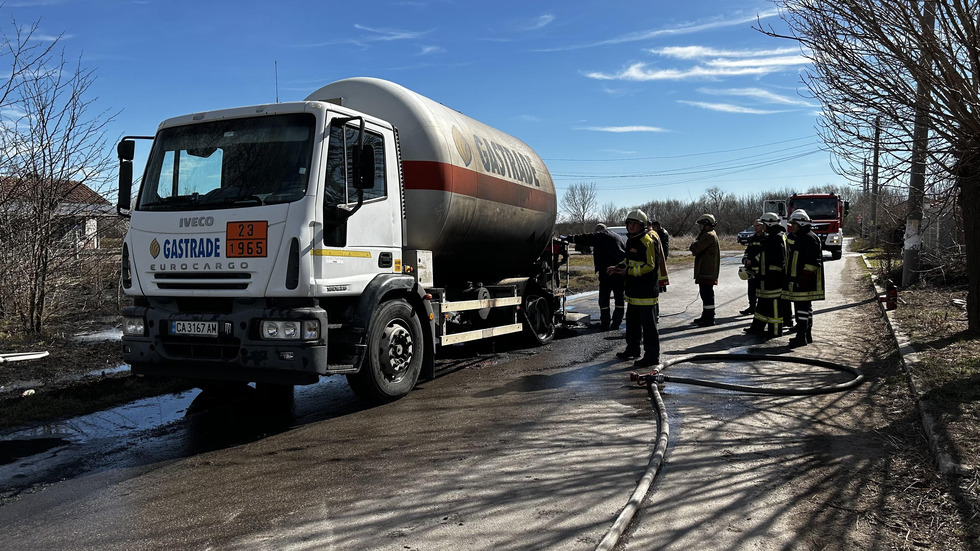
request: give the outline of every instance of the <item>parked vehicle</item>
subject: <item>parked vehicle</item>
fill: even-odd
[[[746,229],[738,233],[736,238],[738,243],[742,245],[747,245],[752,236],[755,234],[754,226],[751,226]]]
[[[165,120],[157,130],[135,204],[130,205],[134,140],[126,137],[120,144],[119,212],[130,211],[131,223],[123,246],[122,287],[136,305],[124,309],[123,355],[135,374],[160,374],[201,380],[244,381],[276,385],[311,384],[324,375],[345,374],[355,393],[372,402],[387,402],[408,393],[420,378],[433,377],[435,356],[443,346],[524,331],[540,344],[553,338],[565,290],[556,288],[549,263],[557,209],[555,188],[543,160],[524,142],[391,82],[356,77],[324,86],[301,101],[204,112]]]
[[[843,201],[836,193],[819,193],[817,194],[793,194],[788,200],[784,199],[768,200],[764,201],[763,212],[775,212],[780,216],[785,227],[789,215],[795,210],[800,209],[805,210],[813,222],[811,228],[820,238],[823,250],[829,250],[834,260],[842,258],[843,236],[843,222],[849,211],[849,201]]]

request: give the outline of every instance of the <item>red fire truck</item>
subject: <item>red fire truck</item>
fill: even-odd
[[[806,211],[812,221],[812,230],[820,237],[823,249],[831,252],[833,259],[840,259],[842,255],[843,235],[843,222],[848,212],[849,204],[834,193],[816,193],[794,194],[788,199],[777,199],[764,201],[763,212],[776,212],[781,218],[785,225],[789,214],[798,209]]]

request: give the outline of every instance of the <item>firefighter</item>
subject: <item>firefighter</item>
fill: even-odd
[[[694,279],[699,288],[703,309],[701,317],[696,319],[691,323],[701,327],[714,326],[715,315],[714,286],[718,284],[720,270],[720,245],[717,235],[714,230],[716,223],[715,217],[710,214],[704,214],[695,221],[700,231],[696,239],[690,246],[690,250],[695,257],[694,266]]]
[[[789,219],[794,235],[794,242],[789,252],[785,285],[782,297],[794,303],[796,312],[796,335],[790,339],[789,345],[793,347],[805,345],[812,342],[812,319],[813,315],[812,300],[824,300],[824,279],[822,265],[822,251],[820,239],[811,229],[812,222],[805,210],[799,209],[793,212]]]
[[[661,235],[657,229],[657,222],[652,222],[648,232],[649,236],[658,242],[659,248],[657,282],[660,293],[666,293],[669,282],[666,259],[668,252],[666,247],[661,239]],[[659,321],[660,313],[660,306],[659,299],[655,309],[655,316]]]
[[[757,268],[758,287],[756,291],[757,303],[752,325],[744,331],[751,334],[762,335],[768,339],[781,335],[783,319],[780,309],[780,299],[782,295],[785,279],[786,244],[785,235],[778,215],[771,212],[763,214],[759,220],[766,228],[766,236],[752,262]]]
[[[651,222],[652,229],[656,232],[660,240],[664,257],[669,257],[670,243],[670,235],[657,219]],[[661,289],[662,293],[663,289]]]
[[[658,239],[654,239],[647,230],[648,216],[640,209],[631,211],[626,219],[628,238],[626,242],[626,256],[624,262],[608,269],[609,273],[616,273],[625,277],[626,315],[626,350],[615,355],[625,360],[639,358],[641,341],[643,346],[643,357],[634,363],[634,367],[651,367],[660,363],[660,344],[655,309],[659,301],[658,264],[663,256]]]
[[[743,315],[751,315],[755,313],[757,300],[756,293],[758,286],[758,281],[755,276],[758,272],[758,266],[754,263],[761,250],[762,244],[766,236],[766,227],[758,218],[753,225],[754,233],[749,239],[745,250],[743,254],[742,261],[743,266],[739,273],[742,278],[747,280],[747,289],[748,307],[739,313]]]
[[[613,330],[619,330],[624,314],[624,279],[622,275],[608,273],[607,269],[622,262],[625,257],[625,240],[618,234],[608,229],[605,224],[600,223],[596,225],[593,233],[568,236],[568,240],[578,245],[586,245],[591,247],[593,256],[595,270],[598,275],[599,287],[598,300],[600,312],[600,330],[604,331]],[[612,295],[615,308],[610,314],[610,295]]]

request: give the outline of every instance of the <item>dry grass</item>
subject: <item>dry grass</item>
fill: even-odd
[[[968,323],[965,309],[966,287],[960,280],[943,278],[942,282],[924,281],[899,291],[900,302],[892,317],[898,324],[897,330],[907,335],[916,351],[915,361],[907,362],[908,375],[928,411],[938,420],[939,430],[937,446],[957,463],[974,466],[974,475],[954,480],[958,488],[957,500],[964,518],[975,520],[980,513],[980,457],[980,335],[968,332]],[[872,273],[879,285],[884,285],[887,280],[901,282],[901,257],[889,251],[869,250],[864,251],[872,267]],[[977,544],[980,540],[980,526],[974,522],[965,538]]]

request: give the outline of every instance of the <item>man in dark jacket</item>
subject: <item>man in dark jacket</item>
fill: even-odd
[[[766,226],[767,234],[753,261],[757,269],[758,287],[756,291],[757,303],[752,325],[744,331],[751,334],[764,335],[767,339],[781,336],[783,317],[779,306],[785,282],[786,240],[778,214],[770,212],[762,215],[759,220]]]
[[[664,258],[669,257],[670,243],[670,235],[662,226],[659,221],[655,220],[650,224],[654,231],[658,234],[663,252]]]
[[[624,314],[624,279],[622,275],[607,273],[607,269],[622,262],[625,257],[625,240],[618,234],[608,229],[605,224],[596,224],[594,233],[569,236],[569,240],[578,245],[587,245],[591,247],[593,252],[594,268],[598,275],[599,285],[598,301],[600,312],[600,327],[601,331],[618,330],[622,322]],[[609,295],[613,297],[615,308],[610,315]]]
[[[812,341],[812,319],[813,313],[812,300],[824,300],[824,279],[822,267],[822,250],[820,238],[811,231],[812,220],[803,209],[793,211],[789,219],[794,233],[794,242],[788,253],[786,281],[782,297],[794,303],[796,314],[796,334],[789,342],[790,346],[804,346]]]
[[[756,294],[759,284],[759,282],[756,276],[759,271],[756,262],[762,247],[762,243],[766,236],[766,227],[758,218],[753,225],[754,233],[749,239],[744,253],[742,258],[743,272],[748,275],[747,286],[748,307],[739,313],[745,315],[750,315],[755,313],[757,299]]]

